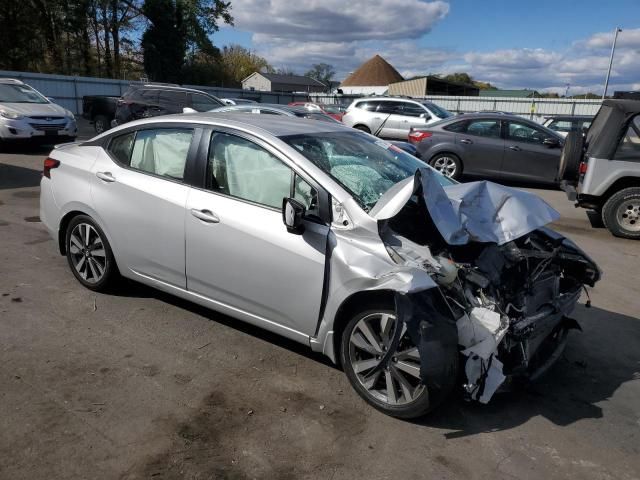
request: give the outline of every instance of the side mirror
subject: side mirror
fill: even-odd
[[[283,201],[282,213],[283,217],[283,222],[287,228],[288,232],[297,234],[301,234],[304,230],[303,220],[306,210],[304,205],[298,201],[291,198],[284,198]]]
[[[555,138],[551,137],[548,137],[543,140],[543,145],[552,148],[558,147],[560,144],[559,140]]]

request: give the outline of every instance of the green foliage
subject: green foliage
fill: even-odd
[[[324,63],[320,63],[318,64],[314,64],[310,70],[304,75],[311,78],[312,78],[322,83],[326,86],[328,91],[330,88],[330,83],[334,77],[336,73],[334,68],[332,65]]]
[[[221,68],[224,73],[224,82],[225,86],[232,86],[239,87],[243,79],[255,72],[273,72],[274,70],[267,60],[248,49],[239,45],[231,45],[223,47],[220,60]]]
[[[497,88],[488,82],[484,82],[475,80],[467,73],[463,72],[458,72],[443,76],[438,76],[443,79],[450,82],[468,85],[472,85],[482,90],[497,90]]]
[[[184,20],[184,13],[182,9],[182,2],[170,0],[146,0],[141,10],[150,23],[149,26],[142,36],[141,45],[143,52],[144,69],[151,80],[162,82],[180,82],[182,68],[185,61],[187,42],[187,30]]]

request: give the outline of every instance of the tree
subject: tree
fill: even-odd
[[[312,65],[312,68],[304,75],[322,83],[326,86],[327,90],[330,90],[332,80],[336,73],[334,68],[332,65],[324,63],[321,63]]]
[[[255,72],[273,72],[273,67],[268,63],[266,59],[258,55],[254,52],[246,48],[239,45],[231,45],[224,47],[221,53],[221,64],[227,84],[238,86],[243,79]]]
[[[162,82],[179,82],[181,77],[181,70],[185,61],[186,49],[186,30],[183,20],[182,2],[178,1],[174,3],[172,0],[146,0],[141,10],[150,23],[142,37],[141,44],[143,51],[143,59],[145,71],[152,80]]]

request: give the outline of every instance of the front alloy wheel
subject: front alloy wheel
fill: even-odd
[[[387,365],[380,365],[389,348],[398,324],[394,311],[379,311],[368,311],[358,315],[351,320],[345,329],[342,339],[341,358],[343,367],[352,385],[361,397],[376,408],[387,414],[402,418],[414,418],[425,414],[431,407],[427,388],[420,380],[420,358],[418,350],[406,331],[406,325],[402,323],[402,330],[399,343]]]

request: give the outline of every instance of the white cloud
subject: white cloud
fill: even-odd
[[[289,0],[245,0],[233,3],[232,11],[237,27],[257,34],[261,38],[290,39],[299,42],[313,41],[324,42],[332,42],[366,40],[416,39],[429,32],[434,24],[446,16],[449,10],[448,3],[438,0],[433,1],[415,0],[350,0],[308,0],[304,2],[293,2]]]
[[[529,88],[564,93],[568,82],[571,86],[570,92],[601,91],[608,64],[613,32],[600,32],[575,42],[565,49],[554,50],[537,48],[502,49],[488,52],[481,51],[457,52],[452,49],[424,48],[417,42],[430,32],[449,12],[449,3],[441,0],[350,0],[307,0],[294,2],[290,0],[245,0],[232,3],[236,27],[252,33],[253,47],[276,67],[285,67],[304,73],[312,64],[324,62],[333,65],[337,72],[336,78],[342,79],[366,60],[377,54],[383,55],[405,78],[421,74],[465,72],[482,81],[487,81],[502,88]],[[620,32],[612,71],[611,88],[637,89],[640,73],[640,29],[631,29]]]
[[[625,29],[618,34],[617,47],[622,48],[640,48],[640,29]],[[597,33],[588,38],[584,43],[587,48],[594,49],[611,49],[612,44],[614,37],[614,32],[609,32]]]

